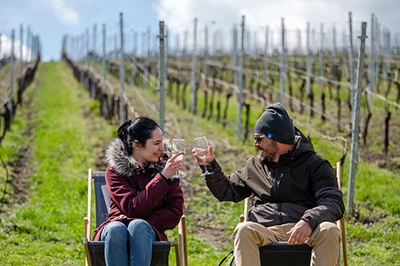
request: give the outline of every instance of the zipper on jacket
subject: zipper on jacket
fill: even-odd
[[[278,178],[277,175],[276,176],[274,172],[273,172],[270,173],[273,175],[273,184],[272,189],[273,193],[278,201],[279,196],[278,198],[278,189],[280,185],[281,180],[283,176],[283,173],[280,173],[280,175]],[[275,172],[277,172],[276,169]]]
[[[275,179],[277,187],[279,188],[281,180],[283,177],[283,173],[281,173],[278,180]]]
[[[278,207],[279,221],[280,224],[283,224],[282,209],[282,204],[280,203],[278,203]]]
[[[281,172],[279,176],[280,177],[275,177],[274,180],[273,189],[275,193],[277,201],[278,199],[278,189],[280,186],[281,181],[283,177],[283,173]],[[277,203],[278,210],[279,223],[282,224],[283,222],[282,211],[282,207],[281,203]]]

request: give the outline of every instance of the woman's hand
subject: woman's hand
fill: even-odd
[[[197,163],[200,165],[209,165],[214,159],[213,150],[212,145],[209,145],[207,151],[197,148],[192,149],[192,154],[194,159],[196,159]]]
[[[164,168],[161,172],[161,173],[165,178],[169,179],[174,175],[175,175],[177,171],[181,168],[182,159],[176,159],[184,154],[182,153],[184,152],[180,152],[178,153],[173,155],[167,162]]]

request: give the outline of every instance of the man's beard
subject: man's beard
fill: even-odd
[[[272,144],[266,149],[265,149],[261,147],[257,148],[258,152],[260,152],[260,150],[263,154],[262,159],[267,162],[273,162],[276,157],[277,151],[277,144],[276,142],[272,142]]]
[[[276,156],[276,150],[268,150],[270,151],[263,150],[265,154],[264,160],[269,162],[273,162]]]

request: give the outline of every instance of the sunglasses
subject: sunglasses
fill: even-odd
[[[262,135],[260,135],[254,136],[254,139],[258,144],[261,143],[262,139],[266,137],[263,133]]]

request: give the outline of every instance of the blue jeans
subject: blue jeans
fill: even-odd
[[[145,266],[150,265],[152,254],[152,244],[156,239],[156,235],[150,224],[141,219],[137,219],[131,221],[127,227],[122,222],[116,221],[108,223],[102,231],[101,236],[101,241],[105,241],[105,261],[107,266],[117,265],[118,266]]]

